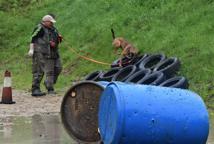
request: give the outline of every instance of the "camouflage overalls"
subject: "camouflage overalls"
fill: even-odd
[[[59,75],[62,69],[60,58],[58,50],[58,43],[59,45],[58,36],[58,32],[56,28],[47,28],[41,24],[39,24],[33,34],[34,37],[38,32],[42,30],[44,31],[42,36],[37,38],[35,42],[34,43],[34,51],[32,69],[33,78],[32,85],[32,90],[36,89],[40,89],[40,84],[42,79],[45,73],[45,79],[44,83],[48,91],[54,90],[54,87],[53,87],[56,82]],[[55,42],[56,46],[55,47],[51,47],[50,44],[50,42],[51,40]]]

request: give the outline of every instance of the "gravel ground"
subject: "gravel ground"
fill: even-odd
[[[0,117],[15,116],[32,116],[36,114],[49,113],[56,113],[60,112],[60,108],[62,99],[63,97],[63,93],[55,95],[48,95],[41,97],[33,97],[32,98],[31,93],[19,90],[14,90],[12,91],[13,95],[13,101],[17,102],[14,104],[0,104]],[[2,86],[0,89],[0,97],[3,97],[2,96]],[[0,99],[1,102],[1,98]]]

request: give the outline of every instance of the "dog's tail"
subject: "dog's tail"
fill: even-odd
[[[111,30],[113,41],[115,38],[115,34],[113,28],[111,28]]]

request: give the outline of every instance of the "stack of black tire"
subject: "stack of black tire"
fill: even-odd
[[[188,81],[185,77],[181,76],[178,76],[177,73],[179,71],[180,67],[180,62],[178,58],[174,57],[167,58],[164,54],[143,54],[145,55],[140,55],[135,57],[131,59],[127,59],[127,58],[122,59],[122,67],[119,67],[119,61],[121,60],[117,60],[112,63],[111,67],[112,68],[107,71],[97,71],[93,72],[86,76],[84,80],[101,81],[119,81],[127,83],[133,83],[149,85],[153,85],[167,87],[172,87],[177,88],[188,89],[189,83],[188,85]]]

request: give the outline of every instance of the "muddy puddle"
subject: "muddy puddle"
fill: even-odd
[[[44,115],[35,115],[31,117],[8,117],[0,118],[0,144],[74,144],[77,142],[75,142],[68,136],[63,127],[61,123],[61,120],[59,114],[48,114]]]
[[[0,118],[0,144],[75,144],[78,142],[76,142],[70,138],[64,129],[61,122],[60,116],[58,113],[53,113],[55,114],[34,115],[31,117],[6,117]],[[210,132],[209,139],[207,143],[208,144],[214,144],[214,117],[212,117],[210,121]]]
[[[209,136],[207,144],[214,144],[214,114],[211,118],[210,116],[210,127]]]

